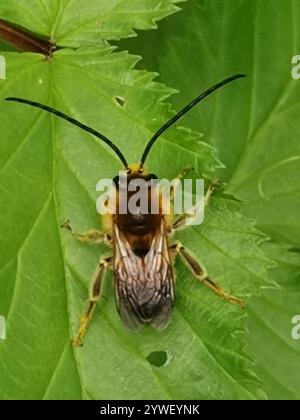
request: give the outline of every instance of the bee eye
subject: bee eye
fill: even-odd
[[[150,180],[153,179],[158,179],[158,177],[154,174],[149,174],[149,178]]]
[[[114,183],[117,188],[119,184],[119,176],[115,176],[113,179],[113,183]]]

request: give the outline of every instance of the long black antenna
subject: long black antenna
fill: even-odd
[[[118,148],[118,147],[111,142],[107,137],[91,128],[81,123],[75,119],[57,110],[45,105],[35,102],[20,98],[10,97],[5,99],[8,101],[12,101],[21,103],[25,104],[44,110],[57,116],[86,131],[105,142],[117,155],[127,170],[128,164],[124,156]]]
[[[239,78],[247,77],[245,74],[236,74],[220,82],[202,93],[180,111],[173,117],[162,126],[153,136],[149,141],[143,153],[141,160],[140,167],[142,168],[150,151],[152,147],[156,141],[161,135],[164,132],[184,115],[202,100],[218,89],[227,84]]]

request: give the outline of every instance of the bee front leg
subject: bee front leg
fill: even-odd
[[[177,176],[176,179],[182,180],[188,173],[194,170],[194,168],[190,165],[186,165],[188,166],[185,166]]]
[[[65,229],[70,231],[75,239],[81,242],[81,243],[92,244],[111,243],[112,239],[110,235],[106,234],[99,230],[93,229],[87,231],[82,233],[78,233],[73,230],[68,220],[61,225],[61,228]]]
[[[77,347],[82,345],[83,338],[86,332],[88,325],[92,318],[97,302],[100,300],[101,296],[102,282],[105,277],[106,270],[112,263],[112,257],[110,257],[105,259],[101,259],[91,281],[90,285],[89,294],[89,301],[87,309],[84,315],[80,319],[80,325],[78,331],[74,340],[74,345]]]
[[[185,226],[190,219],[195,217],[195,213],[194,215],[192,211],[182,215],[174,221],[171,227],[171,231],[173,231]],[[204,203],[204,209],[208,204],[211,196],[216,189],[220,187],[221,183],[220,181],[216,180],[212,181],[207,189],[207,190],[203,199]],[[192,208],[191,210],[196,210],[196,208]]]
[[[206,270],[181,244],[176,244],[171,247],[171,250],[176,256],[178,253],[183,261],[191,271],[196,278],[208,287],[218,295],[224,299],[228,302],[232,304],[238,304],[242,309],[245,307],[245,303],[242,299],[235,296],[231,295],[225,291],[222,287],[209,278]]]
[[[175,185],[172,185],[170,192],[170,201],[172,210],[173,212],[174,204],[174,200],[175,194],[179,184],[185,177],[189,172],[194,170],[194,168],[192,166],[188,165],[183,168],[179,174],[175,177],[173,181],[176,181]]]

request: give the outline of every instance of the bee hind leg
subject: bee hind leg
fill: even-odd
[[[242,309],[245,307],[245,303],[242,299],[235,296],[231,295],[225,291],[222,287],[209,278],[206,270],[181,244],[177,244],[173,246],[172,245],[171,250],[176,256],[178,253],[183,261],[191,271],[196,278],[208,287],[215,293],[219,296],[224,299],[228,302],[232,304],[238,304]]]
[[[105,259],[101,259],[96,270],[94,274],[90,285],[88,306],[85,314],[80,317],[80,325],[77,333],[75,338],[73,342],[76,347],[82,346],[83,339],[87,329],[88,325],[92,318],[97,302],[100,300],[101,296],[102,281],[103,281],[107,269],[112,263],[112,258],[110,257]]]

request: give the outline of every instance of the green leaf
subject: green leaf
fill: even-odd
[[[93,248],[80,245],[58,227],[68,217],[79,232],[99,224],[95,206],[97,181],[102,177],[113,177],[121,165],[106,147],[74,127],[42,112],[16,104],[2,102],[0,115],[2,131],[1,156],[1,281],[0,310],[8,319],[6,342],[0,342],[1,398],[62,398],[152,398],[257,398],[263,396],[253,374],[239,334],[242,310],[222,301],[202,285],[195,283],[183,265],[176,262],[177,279],[177,302],[171,327],[161,333],[148,329],[137,335],[125,330],[116,314],[110,275],[105,288],[106,299],[100,303],[86,338],[84,348],[73,349],[70,340],[78,326],[78,316],[84,311],[89,280],[100,256],[109,251],[103,247]],[[1,98],[13,95],[29,98],[52,105],[99,129],[114,141],[130,159],[138,160],[147,138],[171,114],[163,101],[172,91],[152,81],[152,74],[131,69],[137,59],[124,53],[112,53],[111,48],[104,46],[98,49],[60,50],[50,62],[38,55],[6,53],[9,78],[1,86]],[[265,268],[268,262],[256,244],[263,239],[248,220],[238,215],[235,202],[224,198],[214,198],[207,213],[205,225],[182,232],[181,238],[205,264],[214,278],[231,292],[243,296],[254,294],[268,279]],[[208,173],[216,163],[210,146],[200,145],[198,153],[186,148],[189,143],[202,140],[195,133],[180,129],[173,129],[158,143],[150,156],[149,165],[160,176],[174,177],[186,163],[192,163],[199,172]],[[158,368],[149,364],[147,357],[154,351],[166,351],[168,361],[166,366]],[[116,96],[124,98],[125,104],[123,108],[114,100]]]
[[[10,45],[4,42],[0,41],[0,50],[1,52],[8,51],[14,51],[14,48]]]
[[[157,27],[155,22],[179,10],[176,5],[180,0],[136,0],[88,0],[52,0],[46,2],[42,0],[27,0],[26,4],[17,0],[2,0],[0,7],[0,17],[6,20],[19,25],[40,35],[48,36],[60,46],[73,47],[98,45],[101,40],[114,40],[135,35],[134,29],[148,29]]]
[[[286,248],[299,247],[300,233],[300,196],[299,181],[300,159],[299,80],[291,79],[292,57],[300,52],[300,38],[297,24],[300,18],[300,3],[296,1],[270,0],[259,1],[207,0],[201,1],[191,0],[184,5],[183,12],[163,22],[158,31],[142,35],[136,40],[121,43],[121,47],[143,54],[147,67],[160,72],[161,79],[181,91],[172,101],[177,108],[188,102],[202,90],[231,74],[243,72],[248,74],[247,80],[240,81],[213,96],[187,116],[185,122],[194,129],[204,132],[207,140],[217,148],[219,158],[227,167],[218,171],[218,176],[229,183],[227,191],[246,201],[242,213],[257,221],[257,226],[279,244],[279,248],[267,247],[273,259],[280,262],[275,276],[283,289],[279,292],[265,292],[264,297],[251,305],[250,314],[250,340],[253,358],[261,362],[258,370],[262,374],[269,397],[300,398],[299,383],[296,377],[295,359],[299,357],[297,343],[291,343],[290,332],[291,318],[297,313],[296,300],[300,291],[299,278],[295,279],[290,267],[298,256],[286,257]],[[155,54],[150,48],[154,45],[159,45],[159,54]],[[290,292],[290,283],[294,283],[294,290]],[[280,253],[286,262],[281,263]]]
[[[262,1],[206,0],[200,3],[195,0],[191,0],[184,5],[184,11],[163,23],[160,30],[148,35],[144,42],[142,37],[122,45],[149,57],[146,61],[148,67],[159,71],[163,80],[180,91],[172,102],[177,108],[188,102],[202,90],[229,75],[242,72],[248,75],[246,80],[239,81],[213,96],[186,116],[186,122],[193,128],[204,132],[207,138],[217,149],[219,158],[226,166],[226,170],[220,170],[218,175],[229,182],[229,190],[248,202],[245,214],[258,220],[258,226],[276,240],[288,240],[297,245],[300,239],[299,192],[298,176],[300,164],[300,145],[298,140],[299,124],[299,81],[291,79],[292,57],[300,51],[300,38],[297,33],[297,23],[300,18],[300,3],[295,1],[269,0]],[[159,44],[159,65],[151,63],[151,46]]]
[[[85,309],[89,281],[100,257],[110,252],[105,246],[89,247],[78,244],[58,226],[68,218],[77,232],[98,227],[99,221],[95,206],[97,181],[101,178],[114,177],[120,168],[120,163],[106,146],[67,123],[45,113],[14,103],[4,103],[3,98],[10,96],[24,97],[56,107],[100,131],[113,140],[131,161],[138,161],[147,140],[172,114],[166,100],[173,91],[153,81],[154,74],[133,70],[138,58],[124,53],[117,53],[99,38],[114,35],[95,36],[94,19],[90,22],[84,11],[91,12],[84,4],[80,16],[84,24],[78,26],[78,14],[73,15],[75,30],[63,35],[63,21],[71,10],[80,10],[80,0],[68,2],[34,3],[31,14],[20,13],[19,3],[8,2],[1,5],[2,16],[40,34],[56,33],[60,45],[85,46],[76,50],[60,49],[48,61],[41,55],[3,52],[7,61],[7,81],[0,81],[0,122],[1,126],[0,185],[1,218],[0,233],[0,314],[7,316],[7,341],[0,341],[0,399],[80,399],[138,399],[164,398],[179,399],[253,399],[266,397],[253,371],[253,364],[244,350],[242,320],[245,315],[240,308],[228,304],[197,282],[178,260],[175,265],[177,276],[177,297],[173,320],[169,328],[160,333],[148,328],[137,335],[126,330],[119,319],[113,302],[112,277],[108,275],[104,292],[106,298],[99,303],[82,349],[75,349],[70,342],[78,327],[79,316]],[[179,238],[204,264],[212,277],[229,292],[247,298],[272,282],[265,269],[270,262],[258,245],[266,239],[253,227],[253,222],[239,214],[240,206],[229,197],[219,193],[210,202],[204,225],[180,232]],[[149,168],[160,177],[174,178],[187,163],[195,167],[195,176],[209,176],[215,167],[220,167],[213,148],[204,142],[205,137],[187,129],[173,127],[155,146],[149,157]],[[131,27],[145,28],[139,19],[127,21],[112,12],[111,29],[118,26],[119,36],[129,35]],[[143,13],[143,22],[166,15],[171,9],[159,2],[153,2],[155,13],[148,8]],[[150,363],[158,352],[166,356],[166,364],[160,367]],[[120,4],[132,12],[133,1]]]
[[[300,264],[299,253],[289,251],[286,247],[271,245],[266,246],[266,251],[272,254],[273,258],[276,259],[277,267],[273,270],[273,274],[277,281],[282,286],[282,290],[264,292],[261,298],[255,299],[250,308],[248,323],[248,327],[250,332],[249,339],[249,349],[259,363],[257,370],[260,377],[266,385],[266,391],[271,399],[299,399],[300,380],[299,376],[300,364],[300,356],[299,341],[292,338],[292,318],[299,313],[299,305],[300,291],[299,287],[300,273]]]

